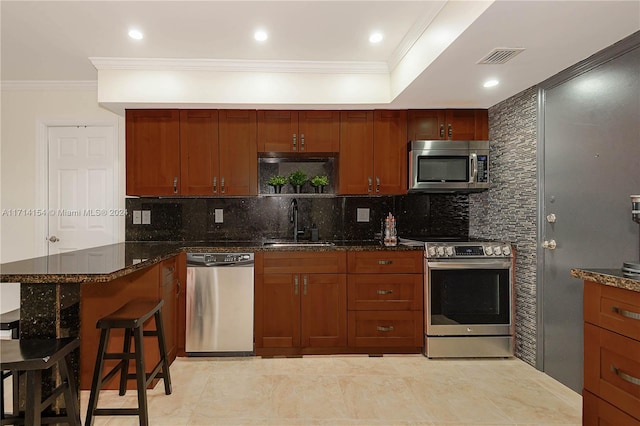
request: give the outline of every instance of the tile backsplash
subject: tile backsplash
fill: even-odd
[[[368,197],[364,196],[341,196],[314,194],[288,194],[249,197],[185,198],[127,198],[126,241],[260,241],[270,239],[291,239],[293,235],[293,226],[289,219],[292,200],[297,199],[300,230],[306,230],[301,239],[310,239],[309,229],[314,225],[318,227],[320,240],[373,240],[380,231],[381,221],[390,211],[397,219],[399,237],[423,236],[468,238],[469,224],[468,195],[442,195],[412,194],[401,196]],[[151,224],[133,224],[133,211],[150,211]],[[356,221],[358,209],[369,209],[369,222]],[[222,223],[216,223],[215,209],[222,209]]]

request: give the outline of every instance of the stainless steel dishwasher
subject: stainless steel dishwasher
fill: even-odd
[[[254,300],[254,253],[187,253],[187,264],[186,351],[188,356],[245,356],[254,354],[253,318]]]

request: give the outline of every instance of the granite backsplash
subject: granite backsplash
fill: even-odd
[[[310,228],[314,225],[318,227],[320,240],[373,240],[380,231],[382,219],[390,212],[396,217],[399,237],[454,237],[464,239],[468,238],[469,222],[468,195],[412,194],[401,196],[344,196],[308,194],[274,196],[198,198],[126,198],[127,216],[125,233],[127,241],[259,241],[271,239],[291,239],[293,235],[293,225],[290,221],[290,206],[294,196],[298,202],[299,228],[306,231],[302,239],[310,239]],[[151,224],[133,224],[133,210],[151,210]],[[357,222],[357,212],[358,208],[369,209],[369,222]],[[215,209],[223,209],[223,223],[215,223]]]

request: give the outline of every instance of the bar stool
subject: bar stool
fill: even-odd
[[[171,382],[165,342],[161,311],[164,301],[148,300],[141,299],[129,302],[111,314],[98,320],[97,328],[101,329],[100,342],[93,377],[85,425],[90,426],[94,416],[103,415],[138,415],[140,425],[149,425],[146,387],[157,377],[163,379],[166,395],[171,394]],[[137,384],[138,409],[122,408],[97,408],[98,397],[103,385],[113,378],[120,371],[119,395],[125,395],[127,380],[136,380]],[[150,373],[146,372],[145,366],[143,337],[152,336],[157,337],[160,356],[160,360]],[[111,329],[125,329],[122,353],[106,353]],[[107,374],[103,376],[104,361],[112,359],[121,360]],[[144,323],[148,321],[152,316],[155,318],[156,330],[143,330]],[[136,374],[129,374],[129,362],[131,358],[135,360]],[[135,352],[131,352],[131,341],[133,337]]]
[[[63,339],[35,339],[7,340],[3,341],[1,346],[0,369],[14,371],[14,380],[17,380],[18,373],[26,373],[26,394],[25,405],[26,409],[24,415],[18,415],[18,398],[17,385],[14,385],[14,409],[11,416],[7,416],[2,412],[1,425],[15,424],[38,425],[45,423],[52,423],[65,422],[71,425],[81,425],[78,403],[78,395],[74,379],[71,372],[70,355],[79,345],[79,340],[75,338]],[[49,369],[57,364],[62,381],[46,398],[42,400],[42,371]],[[42,416],[42,411],[53,404],[60,395],[64,395],[66,415]],[[0,397],[4,398],[4,392]]]
[[[19,339],[20,308],[11,311],[0,314],[0,330],[5,331],[11,331],[11,339]],[[1,377],[0,378],[0,395],[4,395],[4,380],[9,377],[14,376],[13,380],[17,381],[18,374],[9,370],[0,370]],[[14,404],[14,413],[17,413],[18,395],[18,388],[15,384],[13,388]],[[2,413],[2,418],[4,418],[4,398],[0,398],[0,413]]]

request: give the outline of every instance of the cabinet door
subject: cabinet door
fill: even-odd
[[[344,274],[300,274],[301,286],[301,302],[302,330],[301,343],[303,347],[342,347],[347,345],[347,327],[346,278]]]
[[[177,352],[177,341],[178,297],[178,282],[177,255],[162,262],[161,267],[161,284],[162,298],[164,302],[162,309],[162,317],[165,339],[166,350],[170,363],[175,359]]]
[[[300,287],[299,276],[294,274],[267,274],[256,276],[255,296],[256,300],[255,339],[256,348],[291,348],[300,346]]]
[[[353,310],[423,310],[423,274],[348,274],[348,309]]]
[[[298,128],[298,111],[293,111],[263,110],[257,111],[257,130],[258,152],[298,152],[299,141]]]
[[[484,114],[482,110],[466,109],[451,109],[446,111],[446,139],[453,140],[480,140],[488,138],[488,126],[483,118]]]
[[[619,425],[632,426],[640,426],[640,420],[633,418],[619,409],[585,390],[583,390],[583,426],[615,426]]]
[[[218,164],[219,149],[218,124],[218,110],[181,110],[180,115],[180,139],[181,161],[181,195],[216,195],[219,191],[220,185],[218,181],[219,177]]]
[[[339,165],[339,194],[373,194],[374,179],[373,168],[373,111],[341,111],[340,116],[340,142]]]
[[[375,110],[374,115],[373,146],[374,154],[374,193],[387,195],[394,194],[406,194],[408,181],[407,174],[408,153],[407,148],[407,118],[406,111],[400,110]]]
[[[256,112],[248,110],[220,110],[219,115],[219,136],[220,140],[219,149],[219,191],[220,195],[257,195],[257,170],[258,166],[256,136]]]
[[[149,196],[170,195],[180,194],[180,150],[179,111],[173,110],[126,110],[126,189],[127,195]]]
[[[299,132],[299,152],[318,152],[323,153],[338,152],[340,143],[340,117],[338,111],[300,111],[298,124]]]
[[[408,110],[408,140],[436,140],[445,139],[445,114],[444,110]]]

